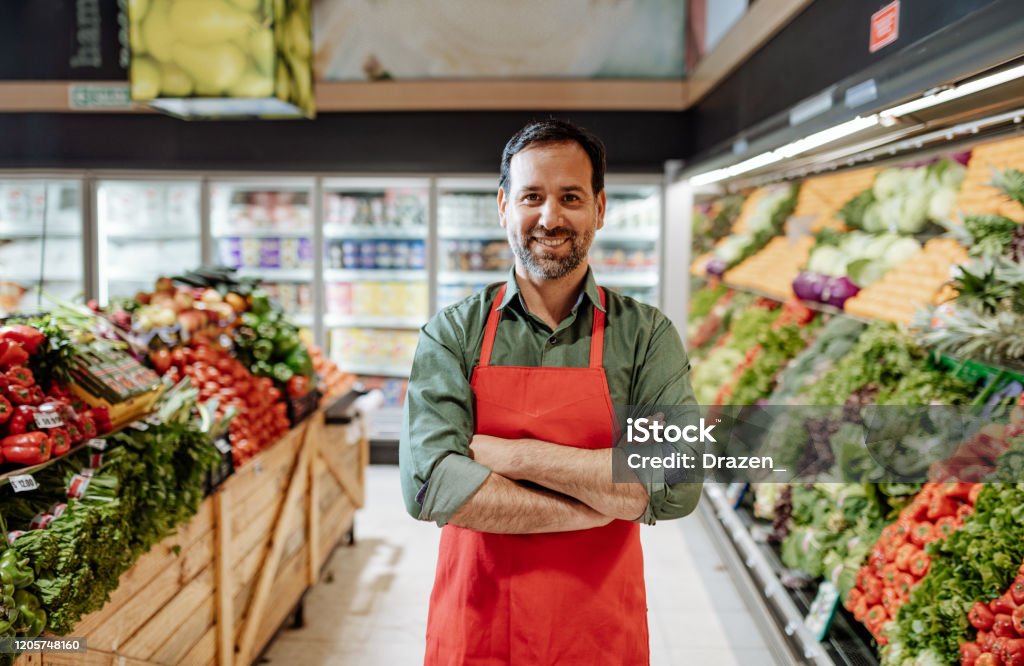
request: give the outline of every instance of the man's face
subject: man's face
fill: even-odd
[[[501,225],[505,228],[519,268],[540,279],[559,279],[584,265],[596,230],[602,228],[605,206],[605,192],[594,195],[591,184],[592,168],[586,152],[575,142],[535,145],[518,152],[511,160],[506,194],[504,187],[497,192]]]

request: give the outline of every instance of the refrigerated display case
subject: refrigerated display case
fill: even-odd
[[[500,226],[493,179],[464,178],[438,180],[438,307],[442,308],[463,298],[491,283],[504,280],[514,259],[504,229]],[[661,228],[661,186],[657,177],[610,179],[606,187],[607,202],[604,227],[596,233],[589,259],[600,284],[649,304],[658,305],[659,264],[658,259]]]
[[[100,302],[105,303],[114,298],[131,296],[140,290],[151,289],[157,278],[181,273],[202,263],[201,186],[200,180],[139,180],[120,179],[96,181],[96,224],[98,239],[98,285]]]
[[[311,328],[314,324],[314,231],[312,203],[315,181],[311,178],[276,178],[272,179],[215,179],[210,181],[210,223],[215,263],[238,269],[239,276],[252,276],[262,279],[266,290],[300,326]]]
[[[22,178],[0,175],[0,315],[18,311],[38,310],[44,303],[40,291],[68,300],[86,291],[85,244],[83,238],[83,184],[81,179],[37,177]]]
[[[330,357],[342,367],[360,376],[365,387],[382,389],[385,403],[368,419],[372,439],[398,439],[405,392],[421,325],[426,323],[429,313],[429,284],[427,262],[430,180],[423,178],[336,178],[323,181],[323,325]]]
[[[491,283],[504,280],[513,261],[512,252],[507,243],[505,230],[501,228],[496,201],[496,185],[493,178],[471,177],[438,179],[438,252],[437,305],[439,310],[456,302]]]

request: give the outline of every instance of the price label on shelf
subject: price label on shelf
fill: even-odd
[[[31,491],[36,489],[39,487],[38,483],[31,474],[22,474],[10,477],[9,480],[13,490],[17,493]]]
[[[54,411],[46,411],[36,410],[33,415],[34,421],[37,427],[41,429],[57,428],[64,425],[63,421],[60,415]]]
[[[105,451],[107,447],[107,443],[105,439],[99,438],[95,438],[88,440],[86,445],[98,451]]]
[[[231,452],[231,448],[230,444],[226,438],[220,438],[214,441],[214,445],[221,454],[227,454]]]
[[[824,639],[837,607],[839,599],[839,592],[835,585],[829,581],[825,581],[820,586],[804,621],[806,628],[820,641]]]

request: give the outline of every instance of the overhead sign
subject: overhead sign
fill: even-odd
[[[873,53],[896,41],[899,36],[900,0],[895,0],[871,15],[869,51]]]

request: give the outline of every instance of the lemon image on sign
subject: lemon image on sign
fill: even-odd
[[[176,40],[169,23],[169,6],[167,0],[154,0],[141,25],[141,36],[148,51],[154,58],[162,62],[170,61],[173,44]]]
[[[132,58],[130,71],[131,89],[131,97],[135,100],[150,100],[157,98],[160,88],[160,71],[157,65],[150,58]]]
[[[274,81],[270,76],[250,68],[242,76],[229,90],[230,96],[235,97],[263,98],[271,96],[274,91]]]
[[[193,91],[193,81],[183,69],[174,63],[165,63],[161,65],[160,90],[163,95],[174,97],[183,97],[191,95]]]
[[[176,43],[173,48],[173,60],[194,80],[196,93],[205,96],[218,96],[236,83],[246,68],[246,57],[238,47],[230,43],[201,46],[183,43]]]
[[[169,15],[171,29],[178,40],[196,45],[215,45],[241,38],[244,34],[258,25],[252,15],[220,0],[176,0],[171,7]]]

